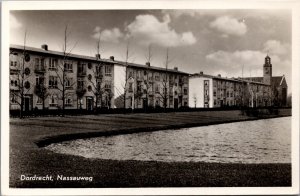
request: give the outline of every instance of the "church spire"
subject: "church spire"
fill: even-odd
[[[265,62],[263,68],[263,80],[265,84],[267,84],[271,85],[272,75],[272,68],[271,59],[267,53],[267,56],[265,58]]]

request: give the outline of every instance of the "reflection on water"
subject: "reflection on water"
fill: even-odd
[[[108,137],[102,137],[87,139],[80,139],[51,145],[46,148],[55,152],[82,156],[88,158],[112,159],[117,160],[151,160],[168,162],[173,161],[213,162],[231,163],[235,162],[244,163],[291,163],[291,117],[281,118],[242,122],[181,129],[123,135]]]

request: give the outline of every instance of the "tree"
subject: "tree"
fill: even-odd
[[[126,109],[127,91],[129,86],[128,85],[128,81],[133,78],[128,75],[128,64],[129,60],[132,56],[132,54],[130,50],[130,40],[127,40],[125,52],[125,60],[124,58],[125,63],[124,66],[123,71],[119,77],[121,77],[122,82],[119,87],[118,85],[117,87],[114,83],[114,87],[118,94],[118,97],[114,100],[120,103],[120,105],[124,105],[119,107],[124,107],[122,108]]]
[[[67,76],[67,74],[68,72],[73,70],[72,64],[67,61],[69,61],[69,57],[73,49],[75,48],[76,44],[76,42],[73,46],[69,51],[68,48],[69,43],[68,37],[70,34],[70,32],[68,30],[68,25],[66,25],[64,31],[64,39],[62,49],[63,54],[63,58],[61,62],[59,63],[58,64],[57,69],[55,69],[56,74],[58,79],[58,83],[61,84],[57,86],[58,90],[61,92],[62,106],[62,114],[64,117],[65,109],[65,102],[66,92],[67,88],[66,87],[70,86],[70,87],[74,85],[76,83],[71,81],[70,80]]]
[[[166,52],[165,69],[165,73],[163,74],[162,89],[162,93],[160,89],[159,92],[161,99],[159,100],[161,100],[163,104],[164,109],[165,111],[167,107],[168,97],[169,97],[168,92],[168,87],[169,83],[168,78],[168,66],[170,62],[169,55],[169,49],[167,48]]]
[[[98,107],[99,99],[100,101],[100,107],[102,107],[102,99],[105,88],[105,85],[104,88],[102,84],[103,82],[103,78],[102,67],[103,67],[100,56],[101,33],[100,32],[99,38],[97,42],[97,51],[96,55],[97,63],[96,67],[93,67],[92,70],[94,77],[95,75],[95,80],[93,81],[91,76],[88,76],[89,81],[92,85],[94,87],[92,91],[96,98],[95,101],[95,105],[97,109]]]
[[[30,80],[31,72],[29,67],[31,67],[31,66],[27,64],[30,63],[30,57],[26,50],[26,39],[27,33],[25,30],[23,49],[21,56],[18,60],[18,65],[14,64],[15,68],[13,71],[11,67],[11,73],[14,73],[10,75],[11,83],[11,87],[10,91],[11,95],[11,101],[19,105],[20,107],[20,113],[19,117],[23,119],[24,103],[25,96],[32,88],[32,83]],[[19,54],[13,51],[10,51],[10,55],[17,55]],[[27,68],[25,65],[26,63],[28,66]]]
[[[35,93],[42,101],[42,109],[45,110],[45,101],[46,99],[49,95],[47,88],[45,87],[44,80],[38,84],[36,84],[35,89]]]
[[[143,88],[146,95],[145,94],[146,98],[144,99],[146,99],[144,103],[145,105],[146,103],[146,106],[144,105],[144,108],[148,109],[149,94],[150,89],[153,89],[153,83],[154,82],[150,81],[150,76],[149,78],[150,73],[149,69],[147,68],[151,66],[151,62],[153,57],[152,46],[150,43],[148,46],[148,49],[146,57],[146,66],[148,66],[145,71],[144,75],[146,75],[146,80],[145,78]],[[151,79],[152,81],[152,76]]]

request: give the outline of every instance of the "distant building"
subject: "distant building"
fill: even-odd
[[[278,106],[287,106],[287,93],[288,88],[286,80],[284,75],[280,76],[273,76],[272,73],[272,69],[271,58],[268,56],[266,56],[265,59],[265,63],[263,67],[263,77],[251,77],[245,78],[245,79],[258,82],[263,82],[263,83],[271,85],[272,91],[272,101],[273,105]]]
[[[22,104],[24,111],[30,111],[34,109],[47,109],[51,110],[60,109],[64,106],[67,109],[78,109],[93,110],[96,108],[131,108],[161,107],[176,108],[184,106],[188,106],[188,74],[174,69],[167,69],[150,66],[150,62],[144,65],[115,61],[113,56],[108,59],[101,59],[99,53],[94,57],[72,54],[48,50],[48,45],[42,45],[42,48],[27,47],[15,45],[11,45],[9,58],[10,62],[10,110],[20,110]]]
[[[124,93],[125,91],[126,108],[140,109],[142,108],[146,109],[147,107],[154,108],[174,108],[176,109],[184,106],[188,107],[188,93],[189,89],[188,84],[188,74],[180,71],[176,67],[173,69],[169,69],[157,67],[152,67],[148,61],[145,65],[115,61],[115,68],[116,66],[115,72],[118,78],[115,82],[115,88],[118,93],[115,97],[116,101],[116,107],[120,108],[124,108]],[[124,87],[126,82],[126,89]]]
[[[274,106],[287,106],[287,89],[288,87],[284,76],[272,76],[272,66],[270,57],[266,56],[264,65],[263,66],[263,77],[232,78],[225,78],[220,76],[215,76],[207,75],[202,72],[190,75],[189,80],[189,106],[192,107],[209,107],[207,108],[230,106],[246,106],[251,107]]]
[[[189,106],[197,108],[200,107],[208,108],[241,106],[254,107],[271,106],[271,89],[270,85],[262,83],[252,81],[244,80],[240,78],[225,78],[220,75],[216,76],[206,75],[201,72],[196,74],[190,75],[189,82],[189,87],[190,91],[189,98]]]

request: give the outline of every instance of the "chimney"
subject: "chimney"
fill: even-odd
[[[41,44],[41,48],[47,51],[48,51],[48,45],[47,44],[43,44],[42,46]]]
[[[221,74],[218,74],[218,77],[221,77]]]
[[[150,67],[150,62],[146,62],[146,66]]]
[[[203,75],[203,71],[200,71],[200,75]]]
[[[114,56],[110,56],[110,60],[114,61]]]
[[[96,54],[95,56],[97,60],[101,59],[101,58],[100,54]]]
[[[178,71],[178,67],[174,67],[174,70]]]

